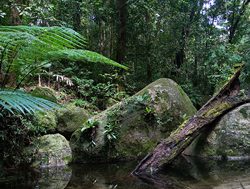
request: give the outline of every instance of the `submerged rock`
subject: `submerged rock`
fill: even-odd
[[[33,143],[33,145],[28,147],[24,150],[24,154],[26,155],[29,160],[27,161],[32,165],[30,166],[40,168],[53,167],[64,166],[71,162],[72,156],[71,149],[68,142],[65,137],[59,134],[48,134],[50,135],[45,135],[36,139]]]
[[[135,159],[146,154],[163,138],[169,136],[170,132],[177,128],[180,123],[187,117],[193,115],[196,111],[190,100],[183,90],[172,80],[163,78],[152,83],[133,96],[121,102],[114,105],[105,111],[93,117],[86,122],[82,128],[73,133],[70,143],[73,153],[73,161],[85,163],[86,162],[103,162],[115,160],[124,160]]]
[[[250,158],[250,102],[237,108],[223,116],[220,121],[216,124],[215,128],[206,136],[201,138],[198,142],[196,140],[196,149],[199,148],[198,155],[207,157],[216,158],[222,158],[236,160],[246,159]]]

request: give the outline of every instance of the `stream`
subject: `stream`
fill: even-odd
[[[181,158],[171,165],[167,167],[155,176],[144,176],[140,178],[129,175],[138,162],[134,162],[110,164],[73,165],[66,167],[37,170],[30,169],[1,171],[0,174],[0,189],[27,189],[31,188],[46,189],[129,189],[208,189],[250,189],[250,161],[227,161],[203,160],[191,158]]]

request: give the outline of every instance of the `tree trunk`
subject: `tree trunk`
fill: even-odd
[[[182,67],[180,66],[183,65],[185,56],[184,48],[183,48],[181,49],[176,53],[175,58],[175,63],[177,67],[178,68]]]
[[[80,2],[76,0],[72,2],[73,10],[74,10],[72,15],[72,19],[73,25],[74,30],[80,32],[81,30],[81,11]]]
[[[151,56],[151,48],[153,44],[151,42],[152,38],[151,40],[150,29],[152,29],[148,26],[150,26],[151,19],[148,9],[145,15],[145,23],[146,21],[145,27],[146,27],[148,32],[147,32],[145,36],[146,40],[146,65],[147,73],[146,71],[147,75],[147,81],[148,83],[152,82],[152,73]]]
[[[231,78],[217,94],[211,99],[191,118],[186,122],[185,122],[174,132],[166,139],[159,143],[154,150],[145,157],[139,164],[133,172],[133,174],[137,175],[141,175],[150,173],[151,174],[156,172],[160,169],[162,165],[169,163],[180,154],[184,151],[187,146],[206,128],[210,126],[212,122],[226,113],[230,110],[245,103],[250,102],[250,98],[242,99],[238,94],[240,88],[239,85],[239,76],[243,66],[239,67]]]
[[[244,0],[240,9],[239,10],[235,10],[235,8],[234,8],[230,27],[229,30],[229,34],[228,41],[229,43],[233,43],[233,40],[235,36],[236,32],[238,28],[239,23],[246,10],[247,7],[250,2],[250,0]],[[240,13],[237,15],[236,11]],[[235,4],[234,2],[234,6],[236,6]]]
[[[13,2],[10,2],[9,4],[11,8],[11,25],[21,25],[22,23],[19,10],[18,10],[17,6],[21,4],[21,0],[17,0]]]
[[[127,13],[127,4],[126,6],[127,0],[117,0],[117,4],[119,16],[118,32],[117,49],[116,57],[116,61],[120,63],[123,63],[125,59],[126,45],[126,31]]]

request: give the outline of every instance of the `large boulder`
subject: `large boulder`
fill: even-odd
[[[30,163],[32,167],[39,168],[55,167],[64,166],[70,163],[72,158],[72,154],[71,149],[69,143],[64,136],[63,136],[59,134],[50,134],[39,137],[35,140],[34,140],[32,145],[25,148],[24,150],[24,154],[27,158],[26,163]]]
[[[146,154],[163,138],[169,136],[170,132],[176,129],[181,122],[188,117],[193,115],[196,111],[190,100],[182,89],[172,80],[163,78],[152,83],[133,96],[121,102],[114,105],[103,112],[91,118],[84,124],[82,129],[79,129],[73,133],[70,142],[73,154],[73,161],[82,163],[91,162],[103,162],[117,160],[124,160],[135,159]]]
[[[223,116],[211,133],[206,137],[204,146],[203,146],[199,155],[201,156],[231,159],[241,159],[250,158],[250,102],[237,108]]]

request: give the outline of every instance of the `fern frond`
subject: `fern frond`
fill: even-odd
[[[36,111],[50,110],[54,108],[58,108],[60,106],[57,104],[41,98],[35,97],[31,95],[21,91],[4,90],[0,90],[0,107],[2,107],[2,109],[6,110],[14,114],[16,112],[24,114],[28,113],[32,113]]]
[[[127,67],[116,62],[98,53],[92,51],[84,50],[72,49],[68,49],[70,50],[64,50],[52,51],[49,53],[47,58],[50,60],[56,60],[65,59],[73,61],[84,61],[96,63],[103,63],[109,65],[110,65],[121,68],[126,70],[128,69]]]
[[[127,67],[118,63],[99,54],[94,52],[85,50],[86,42],[85,38],[73,30],[68,28],[60,27],[49,27],[27,26],[0,26],[0,54],[4,59],[7,64],[11,64],[11,69],[15,71],[16,75],[23,73],[27,73],[30,71],[26,68],[30,65],[39,65],[44,61],[51,60],[66,59],[76,61],[99,63],[102,63],[122,68],[123,69],[127,69]]]
[[[85,38],[73,30],[68,28],[62,27],[49,27],[29,26],[0,26],[0,31],[7,32],[13,32],[20,33],[18,32],[26,33],[30,34],[47,43],[48,41],[52,43],[55,41],[61,41],[59,42],[64,45],[61,45],[68,48],[85,48],[86,44],[86,42]]]

